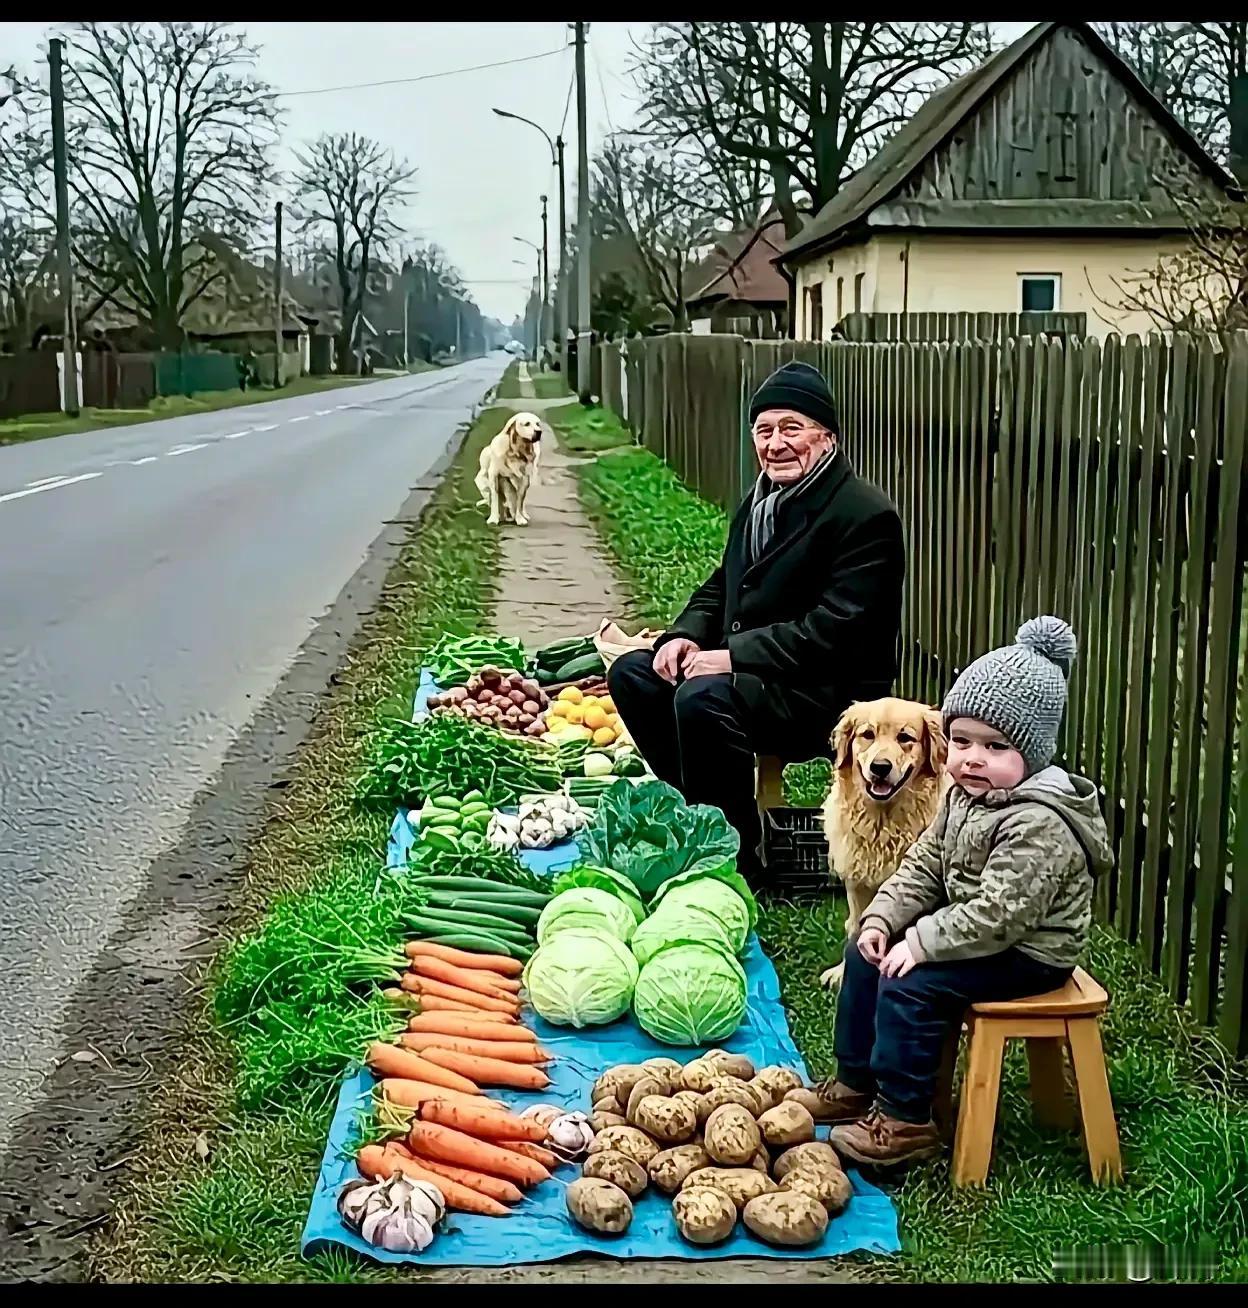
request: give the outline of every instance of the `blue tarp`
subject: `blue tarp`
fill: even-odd
[[[773,1249],[750,1235],[741,1224],[730,1240],[712,1248],[691,1246],[676,1233],[669,1197],[650,1190],[637,1201],[630,1230],[618,1237],[599,1236],[581,1229],[567,1216],[563,1183],[577,1176],[576,1168],[560,1168],[555,1180],[534,1189],[506,1220],[452,1213],[447,1228],[424,1253],[411,1257],[375,1249],[348,1230],[337,1215],[336,1196],[342,1184],[357,1175],[349,1147],[358,1110],[367,1107],[375,1079],[365,1068],[345,1077],[301,1245],[305,1255],[337,1243],[381,1262],[412,1262],[424,1265],[502,1266],[550,1261],[577,1254],[597,1253],[616,1258],[638,1257],[692,1259],[752,1257],[813,1259],[861,1251],[892,1253],[900,1249],[895,1209],[885,1194],[850,1170],[854,1194],[845,1212],[831,1222],[823,1241],[808,1249]],[[534,1014],[525,1018],[558,1059],[553,1084],[541,1093],[493,1092],[519,1109],[542,1101],[587,1110],[591,1085],[605,1068],[658,1056],[686,1059],[695,1055],[654,1041],[628,1016],[606,1026],[577,1031],[548,1025]],[[749,991],[748,1019],[722,1047],[749,1057],[759,1067],[776,1063],[806,1070],[789,1031],[776,972],[752,935],[743,960]],[[552,851],[525,851],[520,857],[537,872],[574,864],[577,853],[574,842]],[[414,834],[403,813],[395,818],[388,855],[391,866],[401,865]],[[426,673],[415,706],[418,715],[434,685]]]

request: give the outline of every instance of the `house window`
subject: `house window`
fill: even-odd
[[[1061,292],[1061,274],[1019,274],[1019,296],[1020,312],[1055,312],[1060,310]]]
[[[808,339],[821,340],[823,335],[822,308],[822,283],[818,283],[807,289],[807,317]]]
[[[862,312],[863,285],[865,273],[859,271],[854,278],[854,313]]]
[[[839,324],[844,314],[844,277],[837,277],[837,284],[836,309],[836,320]]]

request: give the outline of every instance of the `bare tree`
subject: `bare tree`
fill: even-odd
[[[816,211],[837,194],[844,179],[912,115],[920,102],[948,78],[966,72],[990,52],[987,24],[966,22],[657,23],[633,71],[643,92],[643,124],[661,143],[697,145],[703,153],[721,152],[738,160],[754,160],[766,168],[771,192],[790,236],[800,228],[802,210]]]
[[[1186,227],[1186,241],[1177,253],[1159,257],[1152,267],[1109,278],[1114,291],[1103,297],[1092,287],[1111,321],[1117,315],[1146,314],[1159,330],[1215,331],[1248,329],[1248,210],[1233,200],[1214,201],[1207,188],[1198,189],[1176,171],[1157,178]]]
[[[16,350],[30,347],[32,332],[33,297],[37,289],[49,282],[54,252],[54,228],[50,214],[50,199],[40,185],[48,176],[45,137],[27,105],[27,97],[5,95],[7,105],[0,117],[0,329]]]
[[[231,23],[80,23],[71,34],[65,78],[66,131],[76,259],[80,273],[99,298],[135,314],[162,346],[178,347],[185,337],[181,326],[188,309],[225,274],[215,256],[196,239],[206,231],[236,247],[244,247],[260,216],[263,196],[272,174],[271,154],[278,117],[272,90],[253,74],[256,50]],[[50,168],[50,122],[44,88],[30,88],[40,101],[45,168]]]
[[[643,275],[648,297],[669,311],[675,331],[687,330],[685,299],[690,288],[686,280],[698,252],[715,239],[718,215],[706,206],[691,202],[699,181],[680,157],[653,151],[643,139],[615,137],[596,159],[596,199],[602,237],[621,236],[629,241]]]
[[[320,237],[329,248],[337,279],[341,324],[336,343],[338,371],[352,372],[357,325],[363,311],[369,272],[402,231],[395,211],[408,199],[416,170],[376,141],[358,135],[325,133],[298,156],[298,203],[303,229]]]
[[[1107,22],[1096,25],[1107,42],[1133,66],[1143,81],[1215,157],[1228,163],[1241,184],[1248,185],[1248,19],[1217,22]]]

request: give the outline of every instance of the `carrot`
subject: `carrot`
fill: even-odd
[[[419,1109],[420,1120],[455,1129],[472,1137],[502,1142],[536,1142],[546,1139],[546,1129],[535,1121],[507,1112],[490,1111],[479,1113],[469,1106],[457,1101],[435,1099],[424,1102]]]
[[[487,1110],[492,1107],[505,1110],[505,1106],[486,1099],[479,1094],[471,1096],[420,1080],[391,1077],[386,1077],[379,1082],[382,1095],[393,1104],[400,1107],[415,1108],[432,1099],[445,1099],[455,1103],[472,1104]]]
[[[519,976],[523,969],[523,964],[517,960],[504,956],[474,953],[429,941],[412,941],[403,946],[408,958],[425,957],[437,958],[454,965],[488,970],[510,977]]]
[[[378,1145],[370,1145],[362,1148],[357,1155],[357,1167],[363,1176],[376,1180],[389,1179],[397,1170],[416,1180],[428,1181],[440,1191],[448,1208],[491,1216],[509,1216],[511,1211],[493,1199],[428,1170],[423,1166],[394,1152],[388,1152]]]
[[[540,1091],[550,1084],[550,1078],[540,1068],[489,1057],[480,1057],[443,1048],[428,1048],[422,1054],[428,1062],[466,1076],[472,1076],[479,1085],[498,1086]]]
[[[499,997],[505,993],[489,973],[479,973],[469,969],[457,967],[442,960],[420,956],[409,961],[409,969],[422,977],[426,977],[491,997]]]
[[[512,998],[488,996],[431,978],[419,976],[407,971],[402,978],[402,988],[419,993],[422,997],[429,995],[444,999],[455,1000],[472,1008],[517,1016],[519,1011],[519,1002]]]
[[[472,1006],[458,1001],[420,994],[419,978],[405,973],[401,979],[400,985],[402,990],[419,996],[419,1003],[422,1012],[428,1011],[453,1012],[464,1014],[479,1012]]]
[[[520,1203],[524,1197],[519,1188],[509,1181],[464,1168],[457,1167],[422,1157],[409,1155],[419,1165],[429,1171],[465,1186],[501,1203]]]
[[[559,1160],[555,1154],[533,1142],[508,1140],[499,1142],[501,1147],[529,1158],[552,1171],[559,1165]]]
[[[503,1015],[497,1015],[497,1021],[492,1020],[495,1015],[474,1015],[465,1022],[456,1015],[441,1013],[422,1013],[411,1016],[408,1022],[408,1030],[417,1033],[428,1033],[473,1039],[536,1042],[536,1034],[516,1021]]]
[[[409,1144],[414,1153],[496,1175],[530,1187],[550,1178],[547,1170],[537,1163],[492,1144],[486,1143],[460,1131],[427,1122],[413,1123]]]
[[[369,1067],[377,1076],[422,1081],[435,1085],[442,1085],[461,1094],[474,1095],[481,1093],[480,1088],[470,1079],[422,1058],[411,1050],[377,1041],[369,1045],[366,1060]]]
[[[522,1064],[540,1065],[553,1061],[550,1053],[535,1044],[518,1041],[513,1042],[494,1039],[472,1039],[425,1033],[407,1033],[400,1036],[399,1040],[404,1049],[418,1051],[435,1048]]]

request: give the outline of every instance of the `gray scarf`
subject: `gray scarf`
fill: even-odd
[[[754,564],[766,553],[773,539],[777,514],[791,502],[804,496],[826,477],[828,471],[835,463],[839,450],[839,445],[823,455],[817,464],[800,480],[788,486],[782,487],[770,479],[765,472],[760,472],[752,493],[750,511],[746,527],[746,548],[748,564]]]

